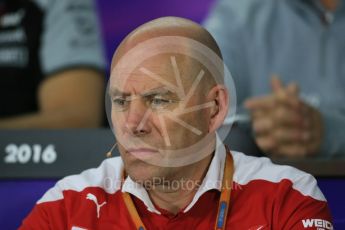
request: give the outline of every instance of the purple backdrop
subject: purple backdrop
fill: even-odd
[[[151,0],[137,0],[123,1],[117,0],[113,1],[105,0],[98,0],[97,5],[99,12],[105,45],[107,59],[109,62],[116,48],[120,42],[127,34],[140,25],[150,20],[165,16],[176,16],[188,18],[196,22],[201,22],[205,17],[214,0],[175,0],[171,1]]]

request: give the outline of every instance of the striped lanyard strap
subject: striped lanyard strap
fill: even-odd
[[[227,146],[225,146],[226,150],[226,161],[225,165],[220,198],[218,207],[218,211],[215,226],[215,230],[221,230],[225,229],[228,210],[229,209],[231,192],[232,184],[233,171],[234,169],[233,164],[233,160],[232,155]],[[141,219],[131,198],[129,193],[125,192],[126,193],[122,193],[123,198],[127,208],[135,225],[137,230],[146,230],[146,229]]]

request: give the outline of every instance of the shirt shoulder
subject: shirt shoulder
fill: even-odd
[[[326,200],[320,189],[318,188],[316,179],[311,175],[295,168],[288,166],[278,165],[271,162],[271,160],[265,157],[251,157],[238,152],[232,152],[234,160],[234,183],[239,186],[239,191],[235,190],[237,203],[246,204],[250,205],[238,205],[236,209],[245,213],[250,213],[252,206],[256,206],[260,210],[251,216],[247,215],[248,219],[265,222],[274,229],[303,229],[309,227],[313,229],[320,227],[329,226],[330,228],[325,227],[325,229],[332,229],[332,219],[328,205]]]
[[[20,230],[33,229],[49,229],[53,226],[56,229],[113,229],[114,225],[120,229],[126,229],[126,227],[133,225],[128,213],[125,211],[125,204],[121,196],[122,174],[123,165],[120,156],[103,161],[99,168],[88,169],[77,175],[68,176],[57,182],[55,186],[46,192],[42,198],[37,203],[28,216],[24,219]],[[114,219],[114,213],[117,213],[118,218]]]
[[[46,202],[59,200],[64,198],[64,191],[71,191],[80,192],[90,187],[96,187],[100,189],[109,194],[113,194],[121,188],[122,174],[123,167],[123,163],[120,157],[116,157],[104,160],[99,167],[86,170],[79,174],[75,175],[68,176],[64,178],[57,182],[55,186],[47,191],[44,195],[37,203],[38,204]]]
[[[245,185],[251,182],[260,180],[261,181],[265,181],[270,183],[279,184],[283,183],[284,181],[288,181],[292,188],[300,193],[304,196],[309,196],[316,200],[323,201],[327,201],[319,188],[318,188],[316,179],[312,175],[290,166],[274,164],[269,158],[265,157],[256,157],[248,156],[240,152],[232,151],[232,153],[234,160],[235,171],[234,172],[234,182],[235,182],[241,185]]]

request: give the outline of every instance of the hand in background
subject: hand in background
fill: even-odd
[[[271,83],[272,87],[272,93],[266,96],[251,98],[245,102],[245,107],[250,110],[252,118],[252,124],[255,136],[255,140],[257,144],[264,152],[273,156],[301,157],[309,155],[315,155],[319,150],[321,145],[323,133],[322,117],[319,111],[300,100],[298,86],[292,83],[284,87],[278,77],[272,77]]]

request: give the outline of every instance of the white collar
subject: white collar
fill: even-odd
[[[184,210],[184,213],[190,210],[202,195],[208,191],[214,189],[221,191],[222,180],[224,171],[224,167],[226,155],[226,151],[224,146],[217,133],[216,138],[216,149],[210,165],[206,175],[201,185],[198,189],[191,202]],[[156,209],[153,204],[147,192],[144,187],[139,184],[135,182],[128,176],[124,182],[122,188],[122,192],[126,192],[130,193],[135,196],[143,202],[147,207],[148,211],[160,214],[162,213]]]

